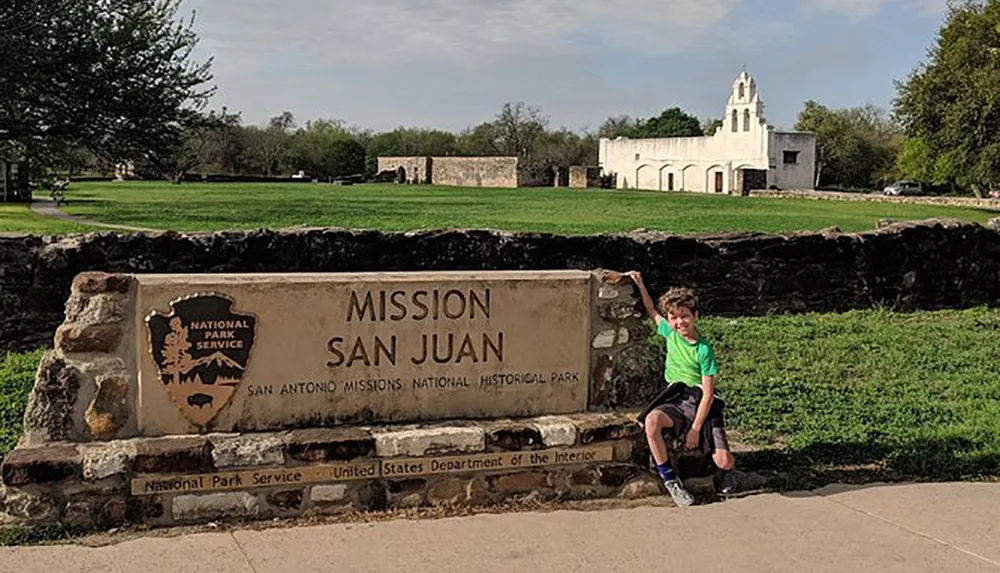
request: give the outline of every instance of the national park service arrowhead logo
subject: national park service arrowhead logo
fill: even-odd
[[[157,366],[161,382],[165,384],[171,400],[188,420],[201,427],[206,427],[229,402],[243,378],[250,359],[256,328],[256,318],[254,314],[232,312],[234,301],[227,296],[215,293],[191,295],[170,303],[172,313],[163,315],[154,310],[146,319],[152,356]]]

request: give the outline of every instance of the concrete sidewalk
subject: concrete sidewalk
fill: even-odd
[[[762,495],[686,509],[658,507],[587,512],[523,513],[432,520],[330,525],[196,534],[170,538],[154,536],[99,548],[75,546],[0,548],[0,572],[127,572],[357,572],[428,571],[436,573],[479,571],[801,571],[1000,572],[1000,483],[959,483],[951,484],[832,486],[813,492]]]
[[[137,232],[153,232],[158,230],[149,228],[110,224],[102,223],[81,217],[68,214],[60,210],[55,201],[51,197],[35,196],[30,206],[31,210],[40,216],[53,218],[81,225],[106,229]]]

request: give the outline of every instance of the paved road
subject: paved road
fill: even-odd
[[[77,224],[117,230],[144,232],[156,231],[157,230],[148,228],[109,224],[102,223],[81,217],[71,215],[64,212],[59,209],[54,200],[50,197],[39,196],[34,198],[31,204],[32,211],[41,216],[59,219]]]
[[[149,537],[98,548],[75,546],[0,548],[0,570],[27,573],[115,572],[156,571],[211,573],[342,572],[388,572],[549,571],[569,572],[712,571],[814,571],[985,572],[1000,573],[1000,483],[964,483],[854,487],[836,486],[794,495],[768,494],[694,508],[650,507],[620,510],[489,515],[450,519],[304,527],[195,534],[178,537]]]

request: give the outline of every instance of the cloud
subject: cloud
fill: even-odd
[[[580,53],[582,40],[625,48],[641,54],[664,55],[705,47],[719,24],[741,5],[742,0],[374,0],[357,1],[349,0],[245,0],[237,5],[210,0],[187,0],[184,6],[198,11],[198,29],[202,36],[211,39],[213,49],[265,59],[280,52],[291,51],[323,65],[400,66],[434,60],[436,64],[481,65],[516,55],[552,58]]]

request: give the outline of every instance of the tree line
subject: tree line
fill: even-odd
[[[610,117],[592,132],[555,128],[541,111],[521,102],[504,104],[493,118],[456,133],[434,129],[402,127],[384,133],[351,126],[339,119],[316,119],[300,124],[290,112],[282,113],[262,125],[244,125],[240,113],[206,108],[213,93],[210,61],[195,62],[190,54],[197,42],[192,20],[179,17],[180,0],[8,0],[0,4],[0,134],[0,166],[11,161],[31,170],[32,179],[43,180],[55,171],[72,173],[130,163],[142,175],[179,181],[192,172],[283,177],[301,171],[321,179],[374,173],[379,155],[515,155],[531,162],[560,166],[596,164],[599,137],[667,137],[712,134],[721,123],[721,118],[700,119],[674,106],[650,118]],[[913,178],[949,191],[960,190],[982,195],[996,186],[1000,172],[1000,48],[1000,0],[950,0],[946,18],[925,61],[897,85],[891,111],[869,105],[833,110],[816,101],[806,101],[794,128],[818,133],[816,185],[821,188],[874,189],[896,178]]]

